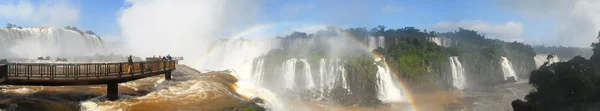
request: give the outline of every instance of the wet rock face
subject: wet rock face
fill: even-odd
[[[511,106],[512,106],[514,111],[531,111],[533,110],[531,106],[532,105],[530,105],[527,103],[519,99],[512,101]]]

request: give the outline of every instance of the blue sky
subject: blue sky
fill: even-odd
[[[572,7],[584,7],[581,2],[589,4],[600,4],[598,2],[582,0],[575,0],[572,4],[559,2],[534,0],[507,0],[503,1],[495,0],[377,0],[370,1],[360,0],[339,1],[335,0],[265,0],[250,4],[258,6],[258,11],[254,15],[253,24],[276,24],[269,30],[278,35],[284,34],[295,28],[308,28],[312,26],[329,25],[340,27],[365,27],[370,28],[380,25],[385,25],[389,28],[399,28],[413,26],[422,29],[441,31],[451,31],[461,27],[480,31],[490,37],[510,41],[514,40],[532,44],[566,45],[575,46],[587,46],[580,43],[591,43],[595,34],[600,26],[600,22],[592,18],[588,21],[591,29],[580,36],[581,31],[569,31],[570,27],[578,28],[575,23],[563,22],[579,18],[575,17],[562,17],[566,15],[573,15],[572,10],[582,10]],[[67,25],[80,27],[87,30],[91,30],[100,35],[114,37],[119,37],[122,33],[121,27],[118,21],[121,11],[135,5],[121,0],[86,0],[52,1],[35,0],[29,1],[8,1],[0,1],[0,23],[10,22],[21,26],[63,26]],[[76,17],[65,16],[67,17],[57,16],[58,20],[47,22],[44,17],[37,17],[37,19],[27,20],[37,13],[21,15],[10,12],[27,13],[18,11],[23,9],[22,4],[29,4],[39,13],[53,13],[45,15],[49,18],[58,15],[71,15]],[[599,8],[588,7],[583,9],[585,13],[580,17],[600,17],[600,12],[593,12]],[[56,7],[63,10],[47,11],[41,7]],[[544,4],[531,8],[525,7],[539,2]],[[77,13],[68,13],[64,10],[76,10]],[[586,38],[580,41],[571,38]],[[12,10],[5,7],[15,7]]]

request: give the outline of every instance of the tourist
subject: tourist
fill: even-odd
[[[167,60],[171,61],[172,60],[172,56],[171,58],[170,54],[167,55]]]
[[[132,56],[131,53],[128,57],[129,71],[131,73],[133,69],[133,63]]]

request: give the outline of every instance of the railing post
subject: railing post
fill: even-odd
[[[145,70],[144,63],[145,62],[140,62],[140,66],[141,72],[140,70],[141,74],[144,74],[144,68]]]
[[[54,75],[55,77],[54,73],[55,74],[54,70],[55,72],[55,65],[54,64],[50,65],[50,66],[49,70],[50,68],[49,74],[50,72],[50,79],[53,80],[54,80]]]
[[[75,64],[75,68],[76,66],[74,75],[76,80],[77,80],[80,75],[80,68],[79,64]]]
[[[1,79],[6,80],[8,76],[8,65],[4,64],[0,64],[0,78],[3,78]],[[0,82],[4,82],[2,81],[0,81]]]
[[[123,71],[122,66],[123,68],[123,63],[119,63],[119,68],[118,77],[121,77]]]

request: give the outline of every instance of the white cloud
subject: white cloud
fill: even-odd
[[[118,20],[121,30],[122,43],[128,48],[128,52],[137,56],[143,56],[162,55],[169,54],[186,57],[182,63],[190,65],[199,61],[202,56],[207,53],[207,44],[211,44],[211,40],[224,38],[233,35],[241,30],[253,25],[256,14],[259,10],[260,1],[245,1],[223,0],[180,0],[176,2],[171,0],[141,0],[133,1],[126,1],[132,6],[124,8],[120,13]]]
[[[405,7],[401,7],[394,4],[387,4],[382,8],[382,12],[388,14],[393,13],[397,13],[405,11],[406,9]]]
[[[59,27],[69,25],[76,25],[79,20],[79,9],[75,7],[66,0],[52,1],[45,1],[35,4],[34,4],[27,0],[23,0],[16,3],[10,2],[6,4],[0,4],[0,16],[8,22],[18,24],[27,24],[49,26],[55,26]]]
[[[492,24],[488,22],[479,20],[464,20],[456,23],[448,21],[443,21],[436,24],[433,29],[437,31],[440,31],[445,32],[458,30],[458,28],[462,28],[466,29],[475,30],[486,35],[488,37],[499,39],[507,41],[523,41],[522,35],[523,33],[523,27],[522,23],[511,21],[507,22],[503,24]]]
[[[597,42],[596,35],[600,29],[600,1],[596,0],[496,0],[497,5],[513,10],[527,17],[535,19],[546,19],[555,20],[559,23],[554,24],[554,30],[550,30],[551,35],[548,39],[552,40],[545,44],[560,45],[565,45],[574,46],[589,47],[592,42]]]

